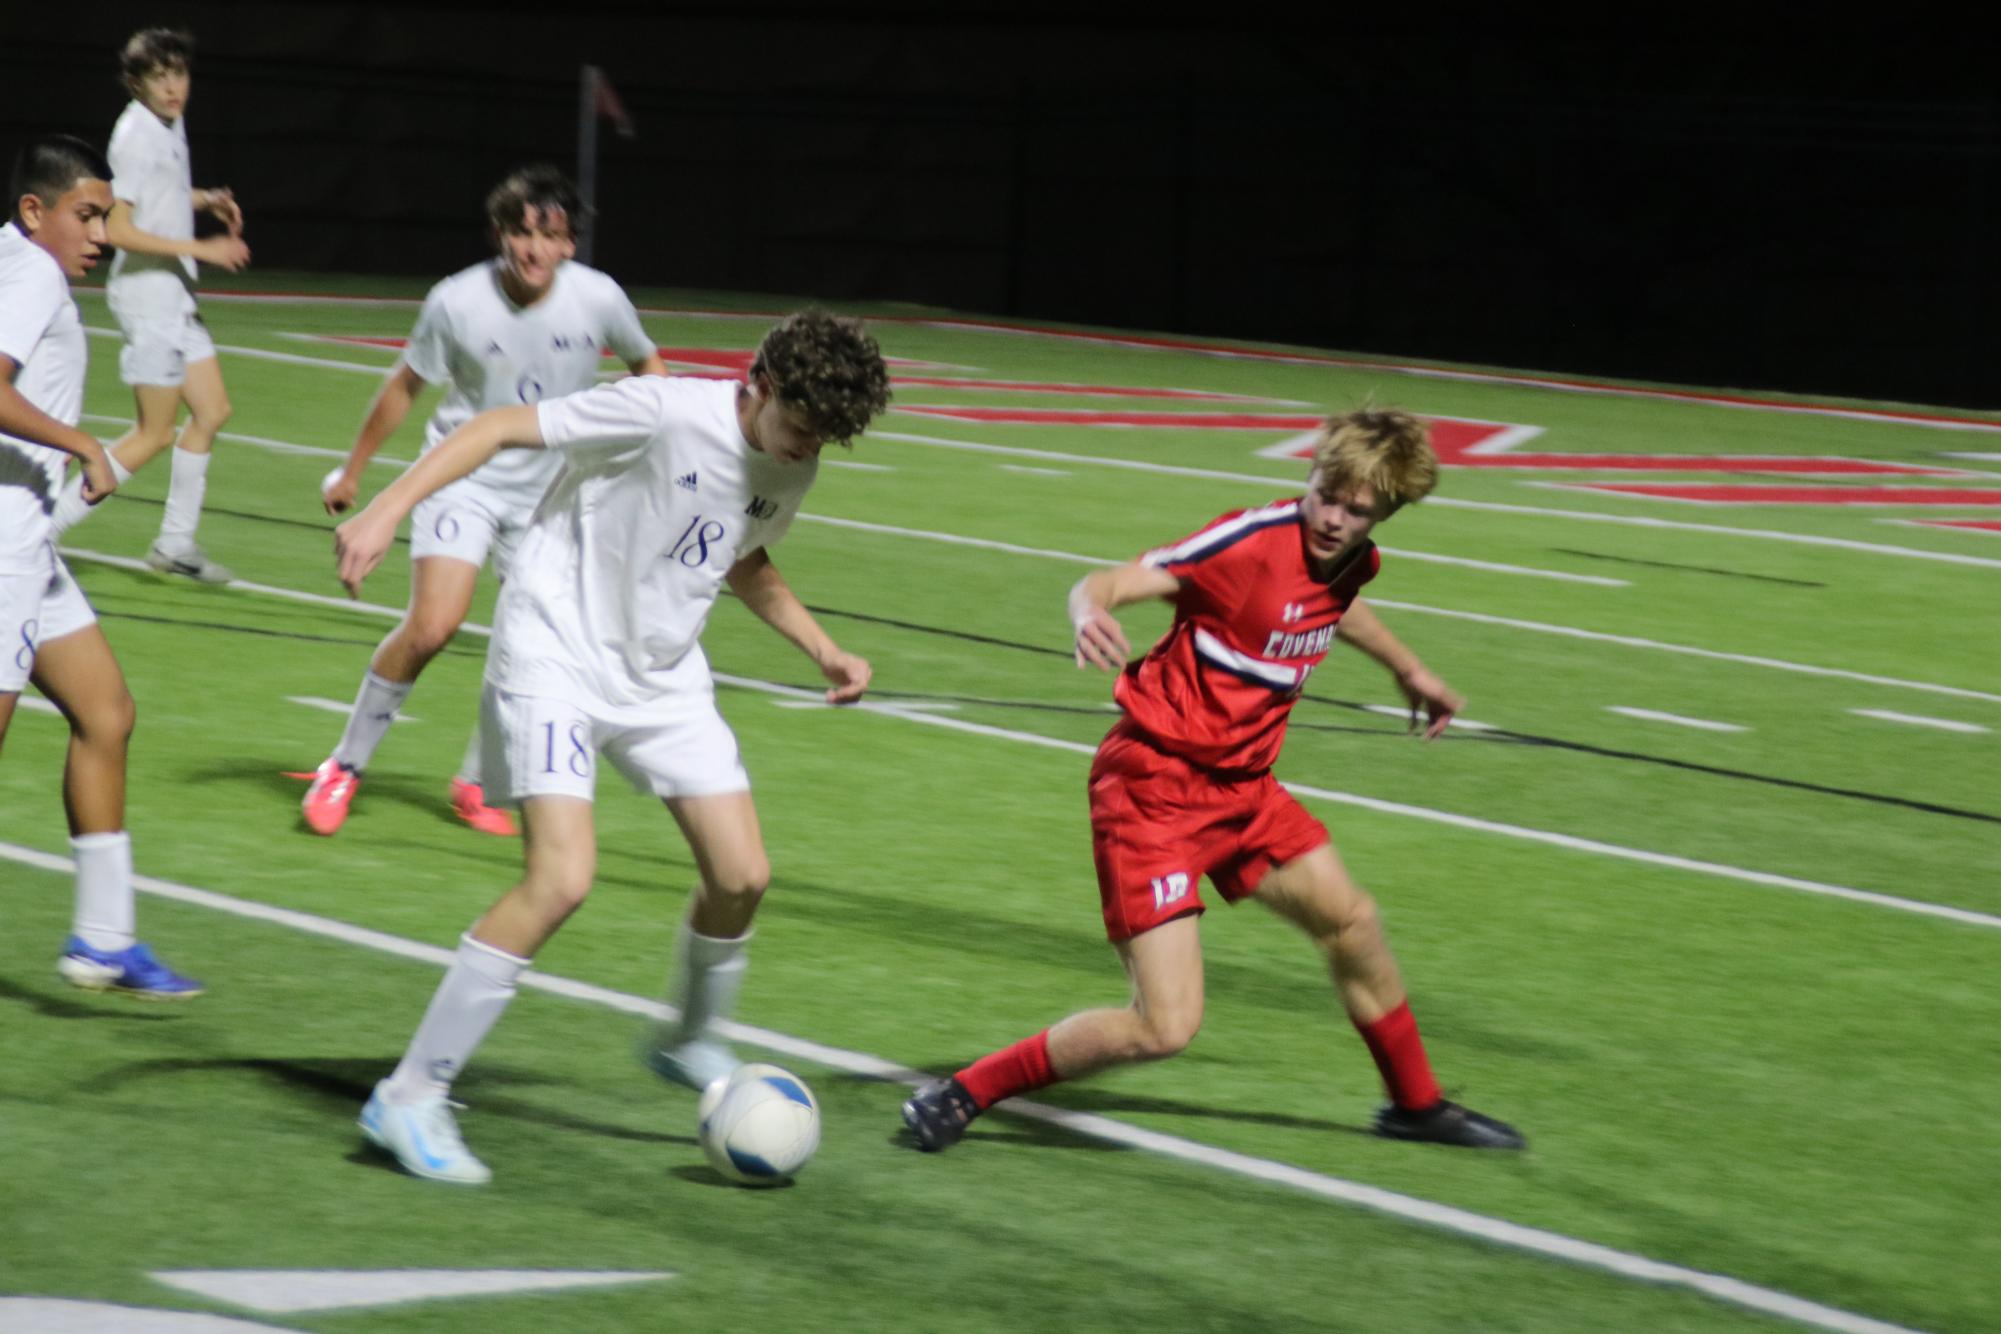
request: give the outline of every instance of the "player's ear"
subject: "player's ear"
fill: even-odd
[[[38,231],[42,225],[47,211],[40,197],[31,191],[22,195],[17,202],[15,213],[20,220],[24,231],[30,235]]]

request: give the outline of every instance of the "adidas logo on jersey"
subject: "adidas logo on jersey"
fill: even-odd
[[[675,479],[675,484],[680,487],[692,491],[698,491],[697,473],[692,471]]]
[[[504,355],[504,351],[499,344],[495,341],[490,340],[484,354],[487,357],[498,357]]]

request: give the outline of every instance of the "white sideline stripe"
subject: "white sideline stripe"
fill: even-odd
[[[1003,463],[998,465],[1000,470],[1023,475],[1051,477],[1067,477],[1072,474],[1065,470]]]
[[[1985,462],[2001,462],[2001,453],[1985,452],[1945,452],[1940,456],[1958,460]]]
[[[1913,1334],[1901,1327],[1724,1276],[1689,1269],[1544,1230],[1531,1228],[1450,1206],[1145,1129],[1099,1116],[1016,1098],[1000,1110],[1056,1125],[1074,1134],[1139,1149],[1348,1204],[1477,1239],[1643,1281],[1691,1289],[1720,1300],[1844,1334]],[[453,962],[456,952],[332,919],[136,874],[134,887],[157,896],[445,968]],[[829,1046],[732,1021],[717,1026],[730,1039],[845,1072],[914,1086],[930,1077],[880,1057]],[[671,1021],[676,1012],[660,1002],[531,969],[520,977],[518,985],[646,1018]],[[74,873],[72,860],[0,841],[0,857],[53,872]]]
[[[2001,704],[2001,695],[1962,688],[1792,662],[1755,655],[1739,654],[1630,636],[1458,610],[1439,608],[1371,597],[1368,601],[1374,606],[1560,636],[1749,665],[1761,666],[1805,675],[1845,680]]]
[[[315,367],[361,373],[380,379],[393,369],[393,365],[371,365],[347,361],[313,357],[236,345],[214,344],[217,352],[252,358]],[[123,339],[119,331],[96,326],[85,326],[85,332],[94,337],[110,339]]]
[[[892,472],[896,470],[892,466],[844,459],[821,458],[821,466],[858,471],[875,472]]]
[[[1849,710],[1855,715],[1887,721],[1927,727],[1954,732],[1975,734],[1986,733],[1992,729],[1982,726],[1963,722],[1902,713],[1888,710],[1858,708]]]
[[[1759,539],[2001,570],[2001,559],[1995,559],[1797,533],[1688,522],[1643,515],[1629,515],[1431,496],[1424,502],[1427,506],[1565,519],[1713,535]],[[1299,489],[1304,481],[1297,476],[1279,477],[1084,455],[877,429],[867,437],[942,448],[1023,457],[1163,475],[1236,482],[1281,489]]]
[[[1742,732],[1750,730],[1744,726],[1683,716],[1641,708],[1622,706],[1608,706],[1606,711],[1640,720],[1667,723],[1701,730],[1730,733]]]
[[[1371,704],[1363,706],[1366,711],[1393,718],[1408,723],[1411,711],[1407,708],[1393,705]],[[1455,716],[1450,724],[1451,728],[1472,731],[1489,731],[1498,730],[1496,725]]]
[[[353,711],[353,704],[322,697],[289,695],[284,697],[287,701],[307,707],[351,717]],[[398,712],[391,721],[397,724],[416,723],[422,721],[414,717]]]
[[[345,459],[350,455],[347,450],[305,445],[258,436],[229,432],[218,432],[216,438],[226,441],[246,444],[283,454]],[[134,424],[131,419],[84,412],[81,418],[127,428]],[[387,456],[377,455],[368,460],[372,464],[393,465],[400,468],[409,466],[410,460]]]
[[[1098,566],[1118,565],[1117,559],[1096,557],[935,531],[880,524],[801,512],[796,517],[802,520],[895,536],[901,536]],[[1477,569],[1487,572],[1537,577],[1560,581],[1608,587],[1628,587],[1628,581],[1598,576],[1580,575],[1393,548],[1379,545],[1379,551],[1397,558]],[[1197,544],[1192,540],[1172,549],[1178,551]]]
[[[61,712],[59,708],[47,699],[23,693],[17,696],[16,709],[25,709],[32,712],[60,716]]]
[[[668,1280],[676,1276],[670,1271],[592,1271],[471,1269],[461,1270],[399,1269],[382,1271],[314,1270],[155,1270],[148,1276],[160,1283],[241,1308],[274,1315],[385,1306],[460,1297],[563,1291]]]

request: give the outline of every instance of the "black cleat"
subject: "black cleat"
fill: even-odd
[[[982,1110],[957,1079],[949,1077],[932,1081],[920,1087],[901,1107],[902,1119],[915,1138],[920,1149],[926,1152],[940,1151],[958,1142],[973,1118]]]
[[[1520,1150],[1526,1147],[1525,1138],[1510,1125],[1446,1100],[1441,1100],[1430,1108],[1414,1111],[1392,1105],[1381,1108],[1376,1115],[1374,1127],[1376,1133],[1386,1138],[1434,1143],[1470,1148]]]

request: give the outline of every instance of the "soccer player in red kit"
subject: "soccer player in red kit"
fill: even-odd
[[[1380,568],[1372,528],[1434,487],[1438,465],[1424,425],[1403,412],[1371,410],[1332,417],[1322,428],[1305,496],[1224,515],[1183,541],[1083,578],[1069,596],[1078,666],[1120,670],[1114,693],[1124,715],[1098,749],[1088,782],[1094,852],[1106,930],[1134,985],[1129,1007],[1085,1011],[917,1090],[901,1110],[921,1149],[934,1152],[958,1141],[973,1118],[1002,1099],[1127,1063],[1167,1058],[1183,1050],[1201,1025],[1204,999],[1198,881],[1206,874],[1226,903],[1252,897],[1301,929],[1328,960],[1339,998],[1375,1060],[1391,1097],[1374,1122],[1383,1136],[1480,1148],[1521,1149],[1526,1141],[1513,1127],[1441,1098],[1373,901],[1349,876],[1322,826],[1271,775],[1292,706],[1337,636],[1392,672],[1413,711],[1425,710],[1427,740],[1441,734],[1464,701],[1386,629],[1358,594]],[[1152,598],[1171,600],[1176,612],[1169,633],[1135,664],[1113,609]]]

